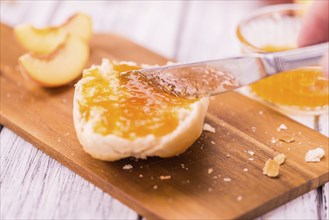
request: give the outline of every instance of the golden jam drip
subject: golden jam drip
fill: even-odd
[[[312,108],[328,106],[329,104],[329,84],[328,79],[326,79],[321,71],[319,67],[307,67],[289,71],[266,78],[258,82],[254,83],[250,86],[254,93],[268,101],[278,104],[289,106],[296,106],[302,108]],[[272,52],[287,50],[292,48],[284,47],[276,47],[269,45],[262,48],[263,51]]]
[[[174,96],[164,92],[153,86],[142,76],[137,73],[131,72],[121,75],[121,72],[140,69],[139,67],[122,64],[118,65],[114,65],[112,71],[105,75],[100,73],[99,69],[93,69],[83,75],[88,81],[82,85],[82,94],[83,98],[80,102],[80,111],[85,120],[94,120],[94,131],[102,135],[107,135],[111,134],[128,139],[134,139],[138,137],[143,137],[152,134],[158,137],[168,134],[176,129],[179,123],[179,116],[178,111],[183,109],[190,110],[189,106],[196,101],[196,99],[190,100]]]
[[[262,47],[261,50],[261,51],[266,52],[276,52],[288,50],[296,48],[297,47],[280,46],[266,45]]]

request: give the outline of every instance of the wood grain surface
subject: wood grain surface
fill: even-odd
[[[327,138],[260,104],[236,93],[229,93],[212,98],[206,122],[217,128],[215,133],[204,133],[196,143],[183,155],[167,159],[153,158],[146,160],[125,159],[114,163],[108,163],[91,159],[81,148],[75,136],[72,121],[72,106],[73,84],[57,89],[43,89],[23,79],[16,68],[16,59],[23,52],[14,41],[11,30],[7,27],[1,25],[1,41],[6,42],[1,48],[1,123],[13,130],[54,158],[140,213],[149,218],[175,219],[184,218],[192,219],[217,218],[250,218],[258,216],[328,181],[328,161],[326,157],[321,163],[309,164],[304,162],[304,156],[307,150],[322,146],[328,155]],[[140,63],[159,64],[165,63],[166,59],[116,35],[95,35],[92,41],[91,63],[99,63],[102,57],[120,60],[132,60]],[[262,168],[266,160],[273,157],[278,151],[287,154],[287,161],[281,168],[281,176],[275,180],[262,176]],[[296,137],[296,142],[289,144],[271,144],[271,138],[277,139],[286,135]],[[289,128],[285,131],[278,132],[277,127],[283,123]],[[121,168],[126,164],[131,164],[134,168],[128,171]],[[171,180],[159,180],[162,175],[171,175]],[[247,150],[255,152],[254,156],[248,155]],[[248,172],[243,171],[247,167]]]
[[[40,26],[59,24],[78,10],[92,15],[95,32],[107,32],[120,34],[158,53],[181,61],[188,60],[199,60],[205,58],[216,58],[234,53],[239,53],[239,44],[236,40],[234,28],[242,17],[250,13],[261,4],[279,3],[284,1],[270,0],[246,0],[196,1],[53,1],[39,1],[1,0],[0,17],[1,21],[13,25],[24,23],[29,23]],[[1,206],[0,219],[56,219],[60,218],[73,219],[140,219],[135,212],[109,195],[42,152],[13,132],[5,127],[0,131],[1,145],[0,176],[1,188],[0,192]],[[329,214],[328,203],[328,192],[329,182],[323,186],[309,192],[257,218],[262,219],[328,219]],[[315,116],[309,115],[298,115],[284,113],[290,118],[328,136],[328,115]],[[61,179],[70,179],[65,185],[61,184]],[[14,166],[21,161],[26,161],[23,166]],[[40,198],[48,198],[46,202],[40,202]],[[79,189],[82,193],[77,193],[73,189]],[[46,170],[42,165],[47,164]],[[95,198],[98,203],[96,207]],[[62,198],[56,200],[52,198]],[[30,201],[25,203],[20,201]]]

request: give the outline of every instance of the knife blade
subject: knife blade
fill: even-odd
[[[172,65],[137,70],[131,71],[142,75],[154,85],[163,90],[176,96],[187,98],[202,98],[200,97],[215,95],[242,87],[269,76],[285,71],[307,66],[318,65],[321,58],[324,53],[329,51],[329,43],[325,43],[316,45],[287,51],[270,53],[257,53],[235,57],[198,62]]]

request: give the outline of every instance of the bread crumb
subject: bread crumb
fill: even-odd
[[[229,158],[232,156],[228,154],[227,155],[226,153],[226,157]]]
[[[280,165],[284,163],[286,158],[286,155],[281,153],[281,154],[278,155],[274,157],[274,160]]]
[[[270,159],[268,159],[265,164],[264,168],[263,169],[263,174],[268,176],[271,177],[277,177],[279,174],[279,170],[280,166],[278,162],[274,160]]]
[[[279,140],[286,143],[291,143],[295,141],[295,138],[293,137],[285,136],[279,139]]]
[[[169,175],[165,176],[160,176],[160,180],[166,180],[171,179],[171,176]]]
[[[236,199],[237,201],[241,201],[243,197],[242,196],[238,196]]]
[[[305,155],[305,161],[308,162],[320,162],[321,159],[324,155],[325,157],[325,150],[324,152],[323,148],[319,147],[318,148],[311,150],[308,151]]]
[[[253,161],[255,159],[253,158],[248,158],[249,161]]]
[[[211,141],[211,144],[214,144],[212,145],[216,144],[215,141]]]
[[[254,155],[254,152],[250,150],[248,150],[247,153],[252,156]]]
[[[226,177],[222,179],[226,182],[230,182],[232,180],[230,178]]]
[[[248,168],[244,168],[243,170],[244,172],[248,172]]]
[[[208,169],[208,174],[211,174],[213,171],[213,169],[211,168]]]
[[[213,190],[210,186],[208,189],[208,192],[212,192]]]
[[[251,127],[252,132],[256,132],[256,127]]]
[[[287,126],[284,124],[280,124],[280,125],[277,129],[278,133],[279,132],[282,130],[287,130]]]
[[[277,142],[277,140],[273,137],[272,136],[271,142],[272,144],[276,144]]]
[[[259,115],[263,115],[263,111],[259,111],[258,113]]]
[[[206,131],[210,132],[215,133],[215,131],[216,131],[214,127],[213,127],[209,124],[208,123],[204,123],[203,130]]]
[[[156,186],[155,184],[153,187],[154,190],[158,188],[157,184]]]
[[[122,169],[127,170],[131,169],[134,167],[130,164],[125,164]]]
[[[143,174],[139,174],[139,177],[142,178],[143,178]]]

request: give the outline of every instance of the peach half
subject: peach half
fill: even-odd
[[[31,53],[26,54],[20,57],[19,61],[22,72],[34,81],[44,87],[56,87],[64,85],[70,82],[79,76],[87,63],[89,56],[89,47],[84,40],[78,37],[68,34],[65,39],[63,43],[58,46],[56,50],[49,54],[45,55],[38,55]]]
[[[77,13],[68,19],[65,23],[61,25],[56,27],[36,28],[30,25],[20,25],[14,28],[14,33],[21,46],[25,49],[31,52],[38,54],[47,54],[55,51],[57,47],[65,41],[67,33],[82,38],[87,44],[92,36],[92,22],[90,17],[82,13]]]

